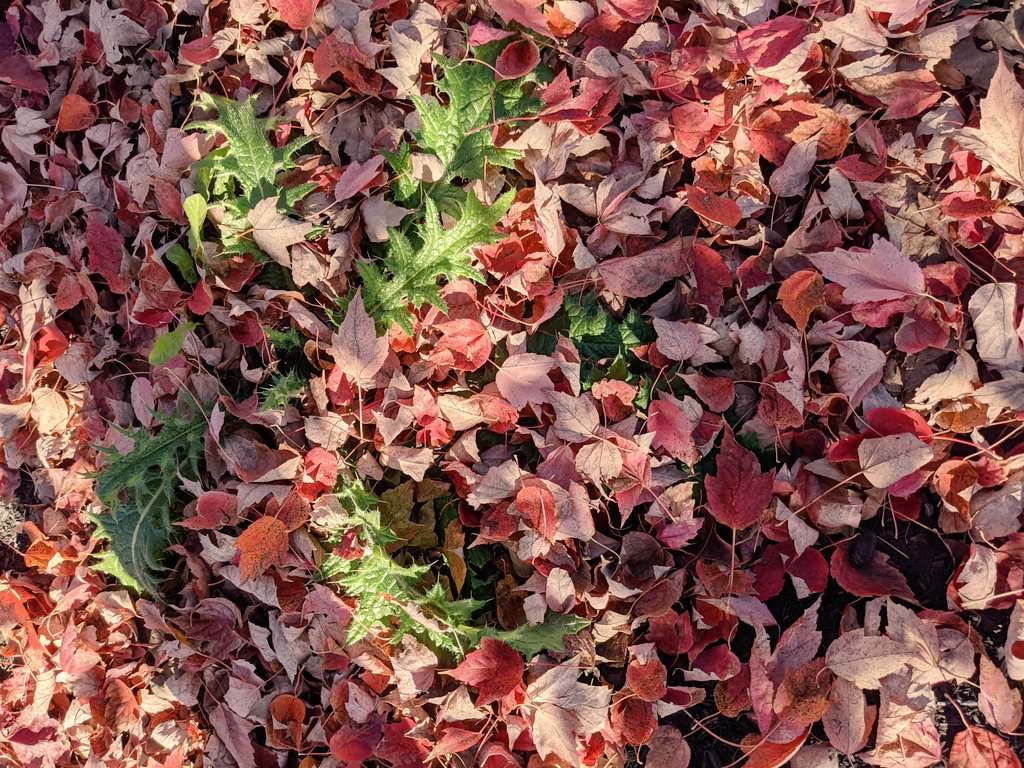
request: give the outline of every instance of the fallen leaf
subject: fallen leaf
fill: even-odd
[[[252,523],[240,534],[235,544],[240,555],[239,564],[239,571],[242,583],[247,582],[262,574],[273,565],[280,565],[284,563],[288,550],[288,534],[284,523],[275,517],[263,516]]]
[[[373,320],[366,311],[360,291],[357,291],[350,303],[344,319],[332,337],[332,353],[339,368],[362,390],[374,386],[376,374],[381,370],[389,350],[387,337],[378,337]]]
[[[933,449],[910,432],[876,438],[866,438],[860,444],[857,450],[863,476],[869,482],[877,488],[888,488],[933,460]]]
[[[1024,89],[1019,84],[1016,77],[1000,55],[994,76],[980,103],[981,119],[979,128],[962,128],[957,135],[957,142],[990,164],[999,177],[1020,186],[1024,186],[1024,157],[1021,152],[1024,145]]]
[[[252,228],[252,236],[257,245],[277,262],[287,269],[291,269],[290,247],[304,241],[313,228],[312,224],[295,220],[277,211],[277,196],[260,200],[247,215]]]
[[[954,737],[949,756],[949,768],[1021,768],[1021,761],[1006,742],[999,736],[983,728],[969,724],[966,729],[960,732]]]
[[[884,239],[877,239],[870,250],[858,249],[844,250],[838,249],[826,254],[820,254],[808,257],[827,279],[844,287],[843,298],[848,303],[876,302],[899,299],[909,296],[915,297],[924,293],[925,289],[924,275],[920,268],[891,243]]]
[[[739,445],[735,439],[732,430],[726,428],[718,456],[716,474],[706,478],[705,483],[710,510],[715,519],[735,530],[741,530],[753,525],[767,508],[772,498],[774,485],[775,469],[761,473],[760,464],[755,454]]]
[[[1019,371],[1024,365],[1024,351],[1015,327],[1015,318],[1017,287],[1015,283],[988,283],[978,288],[971,297],[968,306],[976,334],[978,353],[983,361],[1000,370]]]
[[[805,331],[811,314],[825,304],[824,282],[821,274],[810,270],[801,270],[791,275],[783,281],[778,292],[778,296],[784,310],[796,323],[801,333]]]
[[[913,647],[900,643],[884,635],[874,636],[866,634],[864,629],[846,631],[830,645],[826,653],[826,665],[837,675],[866,690],[877,690],[885,676],[899,672],[912,663],[916,657]]]
[[[505,643],[490,637],[485,636],[481,641],[479,649],[473,651],[453,670],[449,674],[457,680],[476,687],[479,691],[476,701],[477,706],[482,706],[498,700],[512,692],[522,681],[525,668],[523,656]]]
[[[987,652],[981,652],[979,659],[979,708],[988,723],[1004,733],[1018,731],[1024,712],[1021,692],[1016,688],[1010,686],[1005,676],[988,657]]]

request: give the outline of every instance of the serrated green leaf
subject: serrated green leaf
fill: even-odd
[[[511,189],[489,207],[485,207],[473,194],[468,194],[458,221],[451,229],[444,229],[437,206],[428,198],[425,202],[426,214],[416,233],[421,244],[416,248],[409,239],[397,229],[389,229],[389,251],[383,262],[383,269],[373,264],[360,264],[360,271],[364,282],[363,291],[368,311],[384,324],[397,323],[411,334],[413,327],[408,305],[418,308],[428,304],[447,311],[437,283],[442,279],[450,281],[463,277],[479,282],[484,278],[472,266],[470,250],[477,245],[496,242],[500,237],[494,228],[511,205],[515,192]]]
[[[268,138],[268,134],[281,122],[280,118],[259,118],[255,110],[256,97],[239,102],[202,93],[197,100],[198,107],[216,110],[217,118],[192,122],[185,128],[200,130],[213,137],[224,136],[227,144],[212,151],[194,167],[194,176],[201,193],[189,197],[190,239],[194,240],[194,250],[198,245],[206,212],[204,205],[216,205],[222,209],[224,215],[218,219],[224,254],[249,254],[262,257],[262,253],[249,237],[248,215],[259,202],[275,196],[283,213],[291,213],[296,203],[316,189],[317,184],[309,183],[283,189],[277,183],[278,176],[296,166],[294,159],[300,150],[315,139],[305,135],[290,142],[284,147],[275,147]]]
[[[487,165],[511,168],[521,152],[493,146],[493,127],[504,121],[523,117],[536,110],[540,103],[525,96],[526,78],[497,81],[493,67],[481,61],[461,61],[434,55],[444,75],[436,83],[437,92],[445,97],[444,102],[433,96],[413,96],[412,100],[421,120],[421,128],[414,133],[418,147],[437,156],[445,167],[445,178],[436,186],[442,189],[456,178],[471,180],[482,179]]]
[[[588,620],[579,617],[554,613],[549,611],[543,623],[535,626],[524,625],[511,630],[498,630],[487,628],[480,630],[480,635],[495,638],[504,642],[528,658],[549,650],[559,652],[563,651],[563,642],[565,637],[577,634],[591,624]]]
[[[96,495],[105,509],[104,513],[88,516],[96,525],[95,538],[107,543],[107,548],[97,555],[96,569],[110,575],[136,592],[157,594],[162,576],[164,554],[176,539],[177,531],[172,514],[177,506],[177,494],[180,486],[179,473],[198,480],[199,465],[204,449],[203,436],[207,426],[205,419],[197,415],[188,420],[170,416],[156,436],[141,428],[128,435],[136,441],[133,451],[119,456],[111,449],[100,449],[109,457],[116,457],[96,474]]]

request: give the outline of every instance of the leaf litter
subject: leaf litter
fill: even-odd
[[[549,0],[484,2],[16,0],[0,21],[0,429],[4,572],[0,590],[0,759],[11,766],[480,766],[484,768],[621,765],[776,768],[1020,766],[1024,630],[1022,259],[1024,254],[1020,9],[911,0],[749,3]]]

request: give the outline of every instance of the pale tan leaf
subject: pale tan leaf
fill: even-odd
[[[339,368],[359,387],[363,389],[371,387],[388,354],[388,342],[386,337],[378,337],[373,319],[366,312],[361,294],[358,290],[350,303],[346,315],[339,328],[332,336],[332,353]]]
[[[1021,153],[1024,148],[1024,92],[1013,73],[1000,56],[1000,60],[985,96],[980,102],[981,118],[979,128],[963,128],[956,137],[959,143],[990,164],[1000,178],[1024,187],[1024,158]]]
[[[864,477],[876,488],[886,488],[920,468],[932,460],[933,452],[930,447],[910,432],[862,440],[858,448],[858,455]]]
[[[896,641],[886,636],[868,636],[862,628],[844,633],[829,646],[826,656],[826,663],[835,674],[866,690],[878,689],[881,679],[888,675],[901,671],[915,660],[916,655],[913,647]]]
[[[257,245],[277,262],[286,268],[291,269],[290,247],[303,241],[313,228],[311,224],[293,219],[278,212],[276,208],[278,198],[276,196],[259,201],[248,214],[248,219],[252,227],[252,236]]]

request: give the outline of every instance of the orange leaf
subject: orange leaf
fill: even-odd
[[[86,130],[96,122],[97,116],[97,108],[89,100],[78,94],[69,94],[64,97],[58,116],[57,125],[57,132],[73,132]]]
[[[288,741],[279,744],[286,747],[291,746],[297,748],[300,744],[303,723],[306,715],[306,706],[301,700],[290,694],[280,694],[271,702],[269,710],[273,721],[269,729],[273,741],[281,742],[281,729],[276,727],[276,723],[285,726]]]
[[[797,323],[797,327],[801,332],[805,330],[811,314],[825,303],[824,286],[824,280],[820,273],[810,270],[801,270],[789,276],[781,285],[778,296],[786,313]]]
[[[777,744],[760,740],[756,735],[744,738],[744,743],[751,739],[755,745],[747,754],[748,759],[743,768],[779,768],[787,763],[800,748],[807,738],[809,730],[805,730],[802,735],[786,744]]]
[[[283,564],[288,548],[288,534],[283,522],[275,517],[264,516],[254,522],[238,537],[236,545],[240,553],[239,565],[242,582],[246,582],[265,572],[272,565]]]
[[[955,736],[949,756],[949,768],[1021,768],[1021,762],[1007,743],[999,736],[983,728],[972,725]]]

